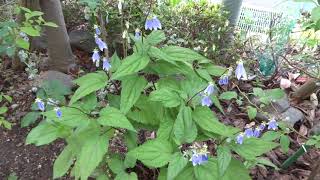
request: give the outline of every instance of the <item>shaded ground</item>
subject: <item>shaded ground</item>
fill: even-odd
[[[4,130],[1,126],[0,131],[0,179],[6,179],[11,173],[15,173],[20,179],[37,180],[41,180],[52,179],[52,168],[54,160],[63,148],[63,142],[56,142],[52,145],[37,147],[33,145],[25,145],[25,140],[31,128],[20,128],[20,121],[23,115],[27,113],[34,98],[34,96],[30,90],[29,82],[25,73],[14,73],[7,70],[0,72],[0,87],[2,92],[13,97],[13,101],[9,106],[9,111],[6,119],[14,124],[12,130]]]

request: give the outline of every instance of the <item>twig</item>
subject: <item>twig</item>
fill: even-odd
[[[319,80],[320,80],[320,78],[312,74],[301,68],[297,66],[292,64],[285,56],[280,55],[280,58],[281,56],[283,60],[286,61],[287,64],[301,71],[305,74],[312,78]]]

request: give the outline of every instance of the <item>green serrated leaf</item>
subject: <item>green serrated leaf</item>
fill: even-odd
[[[108,166],[111,170],[112,172],[116,174],[120,174],[125,172],[125,169],[123,160],[121,160],[119,156],[115,155],[112,155],[112,157],[107,159]]]
[[[29,42],[24,40],[25,39],[19,38],[17,38],[16,41],[17,46],[26,50],[29,50],[29,46],[30,46]]]
[[[114,72],[118,69],[121,64],[121,61],[116,52],[115,52],[111,58],[110,62],[111,66],[111,71]]]
[[[20,30],[30,36],[35,37],[36,36],[40,36],[40,32],[34,28],[30,26],[25,26],[27,27],[21,27]]]
[[[166,38],[164,32],[160,30],[155,30],[157,31],[152,31],[146,38],[146,42],[153,46],[156,45],[161,42],[165,40]]]
[[[103,88],[107,85],[108,79],[108,78],[105,72],[101,71],[98,71],[98,72],[86,74],[86,75],[74,81],[76,84],[80,86],[76,91],[72,97],[69,104],[71,105],[83,97],[88,95],[91,94],[91,93]]]
[[[167,174],[167,180],[174,180],[177,175],[184,169],[188,162],[188,158],[187,160],[180,152],[176,152],[178,153],[173,154],[171,159],[169,163]]]
[[[136,102],[139,98],[144,88],[147,84],[147,82],[143,77],[135,75],[132,75],[132,76],[125,78],[122,82],[121,98],[120,109],[124,114],[126,114]]]
[[[58,118],[55,110],[53,110],[42,113],[47,119],[55,121],[67,126],[73,127],[77,127],[82,126],[89,123],[90,119],[87,115],[78,109],[77,108],[69,107],[61,107],[60,109],[62,113],[62,114],[61,118]]]
[[[160,88],[162,89],[157,89],[157,90],[152,92],[150,95],[150,100],[153,101],[161,102],[165,107],[176,107],[180,105],[182,100],[177,92],[174,91],[168,88]]]
[[[34,144],[37,146],[39,146],[51,143],[62,135],[66,133],[67,130],[56,126],[51,123],[45,122],[43,122],[36,127],[31,130],[26,139],[26,144]]]
[[[6,113],[8,110],[8,108],[4,106],[3,106],[1,107],[0,108],[0,115]]]
[[[196,125],[192,120],[192,111],[190,107],[183,106],[181,109],[174,124],[174,134],[177,139],[181,144],[184,143],[191,143],[196,139],[198,132],[197,134],[197,129]]]
[[[146,165],[152,167],[160,167],[164,166],[170,161],[172,156],[173,148],[170,142],[162,140],[154,139],[155,140],[150,140],[146,142],[145,143],[129,152],[129,153],[133,155],[139,160]]]
[[[79,168],[81,179],[87,179],[92,173],[100,163],[102,161],[105,154],[108,150],[108,145],[109,139],[107,135],[102,135],[104,136],[92,136],[87,139],[84,145],[81,149],[81,152],[77,163],[79,163]]]
[[[63,176],[66,174],[73,163],[75,154],[72,151],[72,147],[67,145],[57,158],[54,163],[53,168],[53,179],[55,179]]]
[[[226,100],[237,99],[237,93],[233,91],[228,91],[226,92],[222,92],[224,93],[220,94],[219,99]]]
[[[263,140],[261,139],[251,138],[249,139],[245,139],[243,143],[244,144],[235,144],[232,148],[235,152],[244,158],[249,160],[253,160],[257,157],[260,156],[265,153],[270,151],[278,146],[278,144],[273,142]]]
[[[143,56],[139,54],[134,54],[124,59],[122,63],[114,74],[113,73],[112,79],[119,79],[125,76],[130,75],[136,73],[141,70],[145,68],[148,64],[150,60],[148,56]]]
[[[125,172],[124,172],[120,174],[115,177],[115,180],[138,180],[138,177],[136,173],[134,172],[132,172],[129,174]]]
[[[36,120],[42,115],[38,112],[30,112],[26,114],[23,118],[21,122],[21,127],[26,127],[36,122]]]
[[[281,148],[285,154],[286,153],[287,153],[289,149],[290,141],[289,137],[285,135],[281,135],[280,138],[280,144]]]
[[[224,67],[220,66],[212,65],[213,64],[209,64],[205,66],[208,73],[213,76],[219,77],[223,75],[223,74],[227,72],[228,69]]]
[[[100,111],[100,116],[97,121],[98,121],[98,123],[104,126],[108,126],[115,127],[124,128],[135,132],[136,131],[132,125],[123,113],[119,110],[115,108],[111,107],[106,107]]]
[[[238,132],[239,130],[236,128],[229,126],[227,126],[220,122],[216,116],[213,111],[212,111],[207,107],[198,106],[193,112],[192,115],[192,117],[197,124],[203,129],[210,132],[227,137],[231,136]]]
[[[165,53],[172,61],[179,61],[186,62],[184,61],[191,62],[195,60],[203,61],[207,61],[207,58],[206,58],[194,51],[190,49],[177,46],[168,46],[161,49],[161,51]]]
[[[228,168],[229,165],[231,161],[232,155],[231,157],[231,152],[229,148],[230,147],[224,146],[219,146],[217,149],[217,155],[218,165],[218,169],[220,177],[224,176],[225,173]]]
[[[221,105],[219,100],[217,96],[212,96],[211,98],[214,105],[219,109],[221,113],[225,114],[222,106]]]
[[[247,106],[247,111],[249,119],[251,120],[255,118],[257,114],[257,109],[251,106]]]

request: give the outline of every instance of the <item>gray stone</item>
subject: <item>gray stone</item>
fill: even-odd
[[[94,49],[96,46],[94,36],[90,33],[84,30],[74,30],[69,33],[69,35],[70,43],[72,47],[73,48],[74,48],[85,51],[86,52],[91,53]]]
[[[264,111],[270,113],[282,113],[286,111],[290,107],[290,103],[286,94],[282,99],[277,100],[273,102],[269,105],[266,106],[262,108],[263,110]],[[251,99],[251,101],[259,106],[261,105],[261,103],[257,97],[255,97]]]
[[[313,126],[310,131],[310,134],[313,135],[320,135],[320,122],[319,122]]]
[[[58,80],[62,83],[68,88],[72,89],[75,85],[72,81],[73,80],[72,76],[56,71],[44,71],[46,72],[41,72],[39,76],[34,80],[33,85],[33,86],[38,87],[40,87],[44,82],[49,81]]]
[[[282,121],[286,123],[290,126],[293,127],[295,123],[296,123],[303,120],[304,119],[304,115],[299,109],[292,107],[291,107],[288,109],[280,115],[282,117]]]

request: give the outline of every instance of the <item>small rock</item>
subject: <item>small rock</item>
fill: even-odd
[[[304,119],[304,115],[299,109],[292,107],[290,107],[290,108],[286,110],[286,111],[281,114],[282,120],[284,122],[288,124],[288,125],[293,127],[295,123]]]
[[[20,105],[16,104],[13,104],[9,107],[13,110],[15,109]]]
[[[282,113],[286,111],[290,106],[290,103],[286,94],[282,99],[277,100],[271,103],[271,104],[264,107],[263,108],[264,111],[270,113]],[[251,99],[251,101],[259,106],[261,105],[261,103],[257,97],[255,97]]]
[[[313,126],[310,131],[310,134],[313,135],[320,135],[320,122],[319,122]]]
[[[63,84],[68,88],[72,89],[73,88],[75,84],[71,81],[73,80],[72,76],[56,71],[44,71],[46,72],[41,72],[39,76],[35,79],[32,85],[32,86],[39,87],[45,82],[48,81],[58,80],[59,81]]]
[[[96,46],[94,36],[90,33],[84,30],[74,30],[69,33],[69,35],[70,43],[73,48],[76,48],[84,51],[90,53],[93,51]]]

